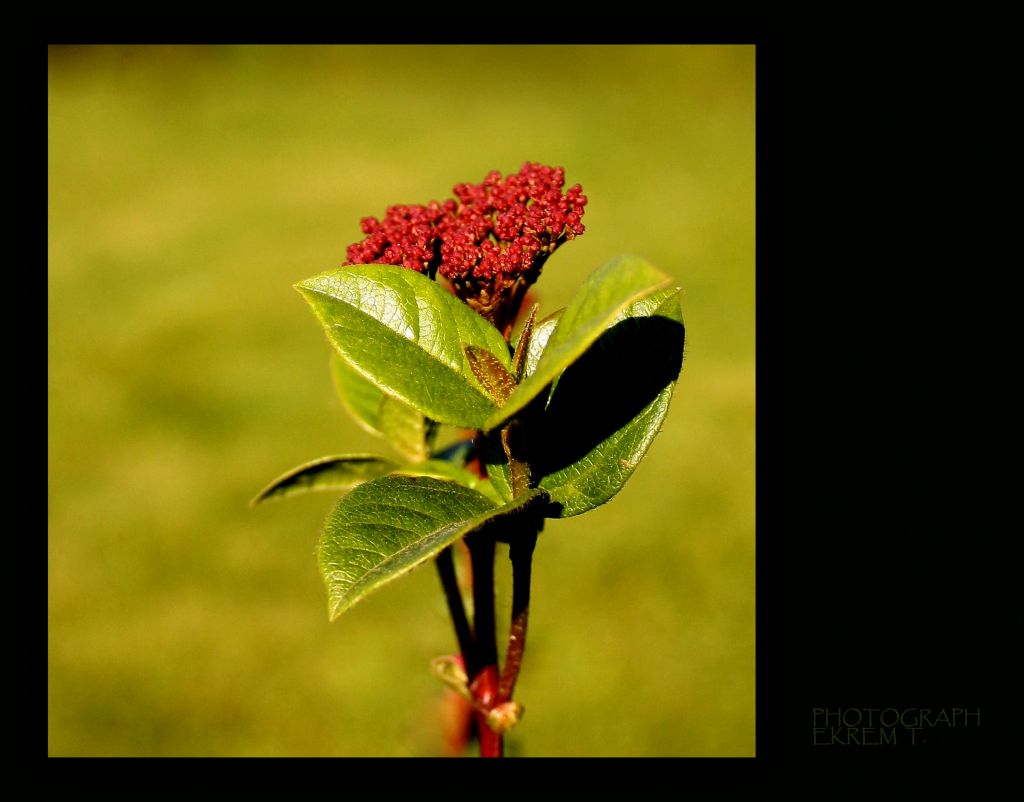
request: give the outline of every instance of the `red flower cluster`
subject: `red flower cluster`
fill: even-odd
[[[585,232],[580,220],[587,200],[578,184],[572,187],[563,196],[564,170],[527,162],[519,172],[502,179],[499,172],[492,170],[480,185],[458,184],[453,191],[459,201],[457,212],[439,224],[442,260],[438,271],[448,279],[466,278],[489,279],[498,274],[510,275],[529,271],[542,252],[546,258],[562,242]]]
[[[443,205],[433,201],[428,205],[399,205],[388,207],[383,221],[373,217],[361,218],[361,230],[368,236],[360,242],[347,247],[348,264],[380,264],[401,265],[420,272],[430,271],[430,265],[438,260],[439,237],[436,225],[456,212],[458,206],[454,200],[448,200]]]
[[[347,248],[348,264],[398,264],[432,276],[437,273],[451,281],[457,295],[499,327],[511,326],[526,288],[537,279],[544,261],[560,244],[585,232],[581,220],[587,199],[578,183],[563,194],[564,169],[527,162],[517,173],[503,178],[498,171],[491,171],[481,184],[458,184],[452,189],[458,200],[434,201],[427,205],[402,205],[389,207],[383,220],[370,217],[361,220],[366,239]]]

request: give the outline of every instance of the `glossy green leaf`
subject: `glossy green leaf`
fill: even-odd
[[[551,492],[553,517],[579,515],[609,500],[623,486],[649,448],[664,419],[681,366],[685,335],[677,290],[662,290],[629,306],[585,354],[561,375],[549,398],[537,398],[520,417],[525,431],[520,455],[530,463],[531,484]],[[497,431],[484,440],[484,460],[491,483],[506,498],[512,498],[511,471]]]
[[[382,391],[353,368],[348,363],[338,352],[332,351],[331,358],[332,374],[336,390],[344,408],[361,427],[372,434],[382,436],[379,427],[379,415],[380,405],[385,396]]]
[[[534,491],[510,504],[499,506],[482,494],[452,482],[429,477],[386,476],[360,486],[339,500],[327,519],[319,544],[319,564],[328,592],[329,617],[332,621],[368,594],[435,556],[444,548],[464,536],[485,527],[499,526],[519,516],[537,516],[549,499],[544,491]]]
[[[486,434],[482,443],[482,458],[489,478],[496,492],[506,501],[511,501],[515,495],[513,489],[513,473],[510,466],[506,447],[507,443],[500,428]],[[545,347],[553,332],[564,309],[553,313],[534,325],[524,354],[523,376],[528,377],[534,372]],[[528,419],[534,418],[541,413],[546,402],[546,394],[542,394],[531,401],[524,410],[520,410],[520,416]],[[529,462],[529,454],[520,454],[521,460]],[[517,353],[521,343],[516,342]]]
[[[390,473],[394,475],[421,476],[427,476],[454,481],[463,486],[481,493],[489,498],[497,504],[502,504],[506,501],[494,488],[489,480],[465,468],[443,459],[438,458],[410,464],[399,467]]]
[[[541,356],[564,310],[560,309],[545,318],[534,326],[526,352],[524,370],[524,378],[534,373]]]
[[[472,345],[490,352],[505,368],[511,367],[508,347],[499,331],[443,287],[427,277],[406,268],[384,265],[353,265],[315,276],[296,285],[324,326],[330,341],[351,366],[385,393],[402,400],[435,421],[468,428],[481,428],[496,406],[476,380],[464,354],[463,345]]]
[[[429,453],[427,441],[428,429],[428,422],[421,413],[402,401],[386,395],[381,399],[378,417],[378,422],[381,433],[392,447],[410,462],[418,462],[426,459]]]
[[[332,354],[332,371],[337,391],[344,407],[362,428],[377,436],[385,438],[405,459],[412,461],[424,460],[428,455],[428,445],[429,423],[421,413],[402,401],[386,394],[348,364],[335,350]]]
[[[539,304],[534,304],[531,309],[522,329],[512,357],[512,366],[511,373],[516,384],[522,379],[525,373],[526,362],[536,318],[539,308]]]
[[[383,476],[399,467],[394,461],[370,455],[342,455],[324,457],[296,467],[274,480],[251,501],[252,506],[269,499],[276,499],[312,491],[325,491],[348,490],[364,482]]]
[[[514,499],[514,495],[512,483],[512,474],[501,436],[501,430],[495,430],[485,435],[481,444],[481,459],[484,465],[489,480],[495,490],[503,500],[507,502]]]
[[[561,315],[532,374],[521,383],[502,407],[491,414],[482,428],[491,430],[522,409],[586,351],[630,305],[670,285],[673,280],[638,256],[620,256],[604,264],[591,275]]]

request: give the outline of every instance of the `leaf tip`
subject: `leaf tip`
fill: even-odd
[[[349,605],[347,605],[340,601],[335,599],[330,599],[328,605],[328,622],[332,623],[340,617],[347,609]]]
[[[263,502],[276,496],[274,492],[279,485],[281,479],[276,479],[261,490],[248,503],[249,509],[254,508]]]

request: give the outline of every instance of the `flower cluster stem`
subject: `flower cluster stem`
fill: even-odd
[[[513,583],[511,620],[507,652],[497,694],[497,704],[502,704],[511,700],[520,669],[525,647],[529,610],[532,558],[538,532],[522,532],[510,545],[510,559],[512,566],[512,579]]]
[[[484,667],[470,686],[477,707],[474,712],[479,736],[481,757],[502,757],[504,753],[503,735],[490,728],[485,711],[495,706],[498,687],[498,670],[496,663]]]
[[[460,652],[464,660],[472,650],[473,642],[473,635],[467,617],[456,574],[452,552],[452,547],[446,547],[437,557],[435,562],[443,589],[454,628]]]
[[[474,641],[470,659],[466,658],[467,675],[470,681],[469,687],[473,696],[477,726],[480,740],[480,757],[500,757],[503,753],[503,737],[491,729],[487,721],[486,714],[496,703],[499,682],[497,649],[495,627],[494,590],[494,569],[495,541],[488,533],[482,532],[475,536],[466,537],[466,542],[469,548],[473,575]]]
[[[495,621],[494,564],[496,545],[494,537],[482,532],[469,537],[465,541],[469,551],[473,581],[472,587],[474,611],[472,628],[468,621],[458,584],[450,547],[439,554],[436,562],[465,667],[480,744],[480,757],[502,757],[504,751],[503,734],[492,727],[487,715],[496,707],[511,702],[522,662],[527,632],[533,554],[540,526],[515,534],[510,540],[509,553],[512,570],[512,607],[507,649],[503,668],[499,673]]]

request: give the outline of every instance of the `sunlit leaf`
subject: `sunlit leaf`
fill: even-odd
[[[561,375],[550,397],[538,397],[522,415],[523,434],[519,456],[529,462],[531,484],[549,491],[553,502],[549,512],[558,518],[579,515],[607,501],[619,491],[648,450],[667,413],[674,386],[681,367],[685,336],[677,290],[661,290],[627,307],[589,349]],[[512,499],[512,477],[508,457],[497,431],[484,440],[484,458],[489,479],[503,498]]]
[[[251,501],[252,506],[268,499],[276,499],[313,491],[327,491],[348,490],[362,483],[386,474],[400,466],[394,461],[370,455],[341,455],[324,457],[296,467],[274,480]]]
[[[496,328],[436,282],[409,269],[386,265],[352,265],[315,276],[296,285],[323,324],[330,341],[353,368],[387,394],[399,398],[433,420],[467,428],[480,429],[496,406],[475,378],[462,347],[470,344],[489,352],[507,369],[511,366],[508,345]]]
[[[368,594],[420,565],[460,538],[485,527],[507,524],[519,516],[536,518],[548,500],[546,491],[534,491],[510,504],[499,506],[486,496],[454,482],[428,477],[386,476],[360,486],[338,501],[325,523],[319,546],[319,563],[328,593],[329,616],[332,621]]]
[[[521,382],[502,407],[491,413],[482,429],[492,430],[522,409],[551,383],[616,321],[630,305],[670,285],[673,280],[638,256],[620,256],[604,264],[590,276],[560,316],[532,373]]]
[[[360,426],[372,434],[382,436],[379,426],[379,414],[381,402],[386,396],[380,389],[352,367],[338,352],[332,351],[331,358],[332,374],[338,395],[345,409]]]

